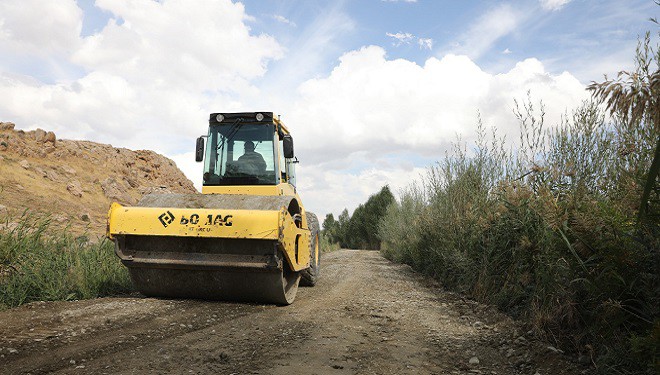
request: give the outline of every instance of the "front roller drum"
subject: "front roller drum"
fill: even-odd
[[[129,271],[133,284],[138,291],[147,296],[173,298],[189,298],[267,303],[286,305],[291,304],[295,298],[300,279],[300,273],[291,270],[276,241],[243,240],[214,238],[193,238],[126,235],[115,238],[115,251]]]
[[[134,285],[144,295],[154,297],[179,298],[191,298],[217,300],[272,303],[283,305],[291,304],[295,298],[300,277],[299,273],[289,272],[284,264],[284,270],[257,271],[253,272],[245,270],[236,271],[228,270],[207,270],[129,267],[129,272]]]

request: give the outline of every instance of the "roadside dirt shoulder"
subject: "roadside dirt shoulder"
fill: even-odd
[[[265,305],[141,298],[109,298],[87,301],[32,304],[0,313],[0,373],[128,373],[343,374],[579,374],[588,372],[551,346],[528,337],[516,323],[493,309],[444,291],[404,266],[391,263],[375,252],[343,250],[324,255],[321,279],[315,288],[301,288],[294,304],[286,307]]]

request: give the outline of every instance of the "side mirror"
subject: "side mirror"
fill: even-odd
[[[200,162],[203,160],[204,154],[204,141],[203,137],[199,137],[196,141],[196,151],[195,155],[196,159],[196,162]]]
[[[291,136],[292,135],[286,134],[283,137],[283,147],[284,157],[288,159],[293,158],[294,156],[293,140]]]

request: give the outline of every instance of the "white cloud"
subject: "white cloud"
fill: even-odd
[[[529,15],[522,11],[521,9],[515,8],[508,4],[502,4],[490,10],[477,19],[459,39],[452,51],[454,53],[467,55],[473,59],[477,59],[489,50],[496,41],[514,31]]]
[[[418,41],[418,45],[419,45],[421,49],[425,49],[432,50],[433,46],[433,39],[429,38],[419,38]]]
[[[184,0],[168,0],[161,3],[147,0],[124,1],[98,0],[96,5],[110,12],[116,17],[98,34],[85,38],[83,46],[74,56],[74,61],[90,70],[99,70],[122,77],[132,83],[191,90],[216,90],[220,87],[241,87],[245,81],[265,74],[267,60],[281,57],[284,51],[273,38],[266,35],[252,36],[243,21],[247,18],[241,3],[234,4],[229,1],[199,1],[196,5]],[[115,19],[120,19],[124,22],[120,24]]]
[[[60,49],[73,51],[71,60],[89,72],[80,79],[47,84],[0,71],[0,94],[4,99],[0,104],[0,117],[11,120],[28,128],[40,127],[56,131],[58,137],[87,139],[134,148],[147,148],[166,153],[176,153],[192,148],[181,139],[192,139],[205,131],[205,123],[210,107],[236,111],[241,105],[236,97],[259,91],[250,82],[266,72],[267,63],[283,55],[283,49],[272,37],[265,35],[252,35],[244,21],[249,19],[240,3],[234,4],[228,0],[199,1],[195,4],[184,0],[151,1],[137,0],[121,2],[98,0],[95,5],[115,15],[100,32],[83,39],[66,39]],[[40,39],[27,43],[24,38],[12,37],[8,42],[20,45],[39,45]]]
[[[48,26],[54,40],[26,32],[17,33],[20,18],[0,11],[0,54],[23,53],[38,55],[42,49],[58,50],[84,71],[81,78],[48,83],[0,70],[0,119],[16,122],[22,129],[39,127],[55,131],[60,138],[88,139],[124,147],[152,149],[170,156],[199,188],[201,165],[194,162],[192,153],[194,138],[205,132],[208,113],[213,110],[238,111],[265,107],[280,110],[293,133],[301,162],[299,169],[299,188],[307,207],[321,214],[353,208],[387,183],[396,191],[415,179],[429,162],[440,158],[458,133],[470,141],[474,136],[477,109],[486,123],[513,135],[518,129],[511,113],[512,98],[524,98],[527,91],[546,102],[549,124],[558,119],[560,113],[586,97],[583,86],[570,74],[550,75],[538,60],[528,58],[507,72],[496,76],[485,72],[466,55],[450,54],[427,60],[422,66],[404,59],[388,60],[383,48],[372,46],[345,53],[331,72],[318,76],[318,66],[338,51],[337,37],[354,28],[353,21],[338,8],[332,8],[304,29],[300,38],[289,42],[290,52],[269,35],[255,35],[245,23],[250,19],[241,4],[226,0],[202,1],[166,0],[159,2],[143,0],[122,1],[98,0],[96,4],[114,16],[100,32],[82,39],[79,35],[80,10]],[[460,39],[465,51],[478,56],[497,39],[517,28],[519,13],[503,5],[482,18]],[[389,34],[408,43],[416,42],[412,33]],[[433,47],[431,39],[417,38],[420,48]],[[297,81],[316,75],[299,86]]]
[[[553,11],[560,10],[564,5],[568,4],[568,3],[573,0],[540,0],[540,2],[543,8],[547,10]]]
[[[32,0],[23,0],[19,1],[6,1],[0,2],[0,51],[22,54],[31,54],[42,57],[54,54],[61,55],[66,55],[78,46],[80,32],[82,28],[82,12],[77,6],[75,0],[48,1]]]
[[[512,114],[513,98],[524,100],[529,89],[534,100],[542,99],[546,105],[546,124],[556,124],[565,110],[572,108],[588,96],[580,82],[568,73],[554,75],[547,72],[542,63],[535,59],[528,59],[520,62],[508,72],[496,75],[485,72],[467,56],[447,55],[441,59],[429,58],[423,66],[402,59],[388,60],[382,47],[371,46],[347,53],[340,58],[340,62],[327,77],[309,80],[300,87],[299,97],[285,119],[293,131],[304,174],[300,181],[310,184],[313,197],[311,202],[321,212],[339,212],[344,207],[356,207],[349,202],[361,202],[385,184],[396,185],[403,181],[410,182],[409,174],[426,165],[429,160],[439,160],[459,133],[466,142],[475,140],[477,111],[480,112],[486,126],[494,126],[509,139],[517,139],[519,126]],[[402,154],[401,160],[422,160],[408,165],[392,164],[391,159]],[[370,166],[376,166],[378,178],[367,177],[367,171],[375,171]],[[332,197],[333,190],[338,190],[339,198]]]
[[[425,168],[416,167],[412,165],[384,165],[373,164],[375,165],[355,173],[347,173],[340,171],[326,170],[303,165],[297,170],[299,178],[298,187],[307,208],[319,215],[319,219],[323,220],[325,214],[332,212],[336,218],[343,208],[347,208],[351,211],[360,204],[365,202],[369,196],[378,192],[382,186],[389,185],[394,195],[425,173]]]
[[[508,48],[506,48],[506,49],[502,51],[502,54],[508,55],[506,54],[510,54],[513,52]]]
[[[277,15],[273,15],[272,18],[279,22],[290,25],[290,26],[294,27],[298,26],[293,22],[286,18],[286,17],[279,15],[275,14]]]
[[[398,46],[402,44],[410,44],[410,43],[415,37],[413,34],[409,33],[400,33],[402,32],[395,33],[391,33],[387,32],[385,35],[394,39],[393,45]]]

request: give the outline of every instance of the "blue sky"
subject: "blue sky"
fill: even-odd
[[[200,0],[59,0],[0,0],[0,56],[0,121],[14,121],[18,128],[54,130],[60,138],[87,139],[121,147],[153,149],[174,159],[191,180],[199,185],[201,172],[192,155],[194,138],[205,132],[208,112],[265,110],[279,113],[293,131],[300,160],[299,183],[305,203],[320,214],[353,208],[387,183],[396,191],[422,175],[428,165],[440,159],[458,136],[469,144],[475,140],[477,110],[486,125],[515,140],[518,127],[511,113],[514,99],[524,99],[530,91],[533,100],[545,102],[547,123],[553,124],[588,96],[585,85],[632,66],[637,37],[650,29],[656,41],[658,26],[648,21],[660,8],[652,0],[386,1],[379,0],[341,1],[299,0],[260,1]]]
[[[326,74],[342,51],[354,50],[366,45],[384,46],[390,59],[402,58],[422,64],[430,57],[440,57],[447,53],[465,52],[482,68],[492,73],[500,73],[508,70],[517,62],[529,57],[534,57],[545,62],[549,72],[560,73],[565,70],[580,72],[579,79],[584,82],[600,78],[601,71],[593,72],[584,67],[586,59],[618,54],[622,49],[626,51],[625,62],[630,61],[631,41],[652,27],[648,19],[657,14],[657,6],[651,1],[644,0],[606,1],[571,1],[548,11],[540,1],[466,1],[420,0],[415,2],[374,0],[368,1],[262,1],[248,0],[243,2],[248,13],[256,17],[257,21],[248,24],[255,32],[272,34],[290,49],[309,36],[321,16],[345,18],[337,24],[346,24],[336,31],[326,60],[318,68],[317,74]],[[467,41],[466,33],[473,27],[479,28],[480,21],[490,13],[496,13],[501,8],[505,15],[515,18],[511,30],[477,51],[472,46],[456,46]],[[401,42],[387,34],[410,34],[411,38]],[[420,46],[419,39],[432,39],[433,47]]]

